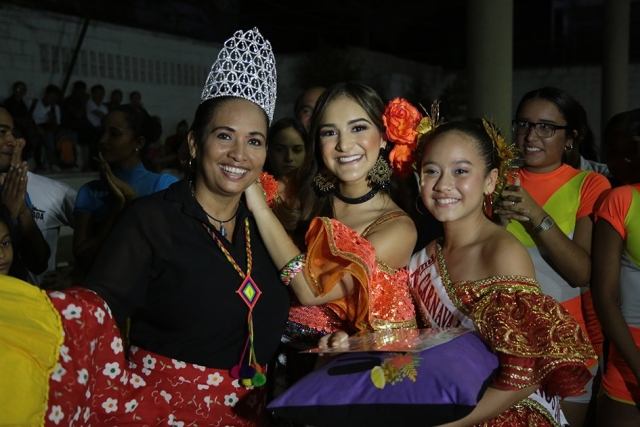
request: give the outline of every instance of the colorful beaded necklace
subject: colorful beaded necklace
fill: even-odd
[[[262,292],[251,277],[252,261],[252,256],[250,234],[249,219],[245,217],[244,225],[246,245],[247,267],[245,274],[240,267],[211,228],[205,222],[203,225],[209,234],[243,280],[240,286],[236,291],[241,298],[249,308],[247,323],[248,325],[248,337],[242,354],[239,363],[230,369],[230,374],[233,378],[240,379],[242,384],[247,387],[252,386],[260,387],[265,384],[266,380],[265,371],[257,362],[254,345],[253,310]],[[249,351],[248,364],[244,366],[242,365],[248,349]]]

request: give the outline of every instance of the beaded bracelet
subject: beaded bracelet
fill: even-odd
[[[306,253],[302,253],[297,255],[282,268],[280,272],[280,279],[285,286],[288,286],[293,278],[302,270],[305,264],[306,258]]]

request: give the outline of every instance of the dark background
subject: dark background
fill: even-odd
[[[358,0],[285,1],[277,0],[3,0],[8,3],[69,14],[102,21],[221,43],[237,30],[257,26],[265,37],[270,40],[276,54],[302,53],[353,46],[391,54],[423,63],[457,70],[465,66],[466,0],[388,0],[379,5],[372,1]],[[514,0],[514,67],[587,65],[600,64],[602,56],[602,1],[552,0]],[[631,1],[630,62],[640,62],[640,1]]]

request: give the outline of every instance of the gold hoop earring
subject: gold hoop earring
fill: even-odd
[[[421,197],[422,196],[418,195],[415,200],[415,208],[417,212],[421,215],[425,215],[427,214],[426,212],[422,212],[419,207],[419,201],[421,202],[420,205],[421,203],[424,207],[424,203],[422,203]]]

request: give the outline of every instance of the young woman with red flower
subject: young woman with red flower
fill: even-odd
[[[403,208],[405,202],[400,196],[404,183],[394,172],[407,170],[397,155],[392,167],[387,152],[395,153],[399,146],[390,142],[389,130],[405,137],[400,144],[414,144],[418,134],[394,119],[394,114],[414,115],[416,124],[422,119],[417,110],[408,110],[409,104],[396,99],[386,109],[383,101],[373,89],[359,83],[340,83],[326,90],[318,101],[311,122],[312,154],[298,172],[300,182],[299,205],[290,210],[290,219],[279,218],[268,208],[257,184],[245,192],[248,205],[256,219],[261,235],[277,267],[287,269],[297,261],[295,268],[288,270],[290,287],[299,301],[290,310],[288,334],[290,339],[314,345],[321,336],[339,330],[350,332],[399,327],[415,327],[415,315],[407,285],[406,267],[418,236],[414,223]]]

